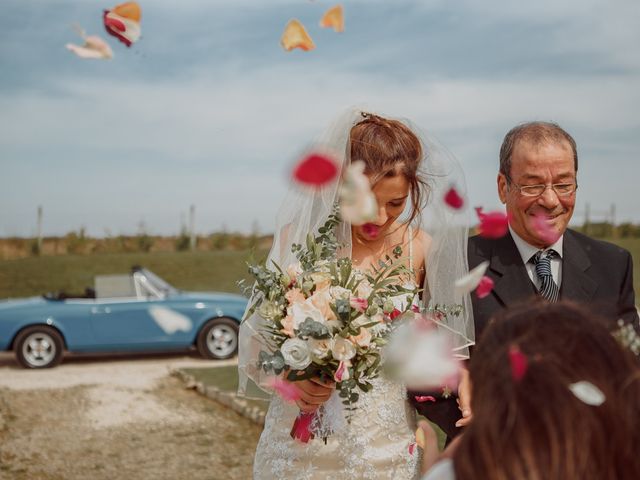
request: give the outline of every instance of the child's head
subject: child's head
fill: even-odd
[[[529,479],[640,478],[640,457],[636,450],[640,436],[640,375],[636,358],[617,343],[601,321],[572,304],[550,304],[542,302],[515,307],[506,311],[495,319],[479,341],[469,366],[473,389],[472,402],[473,420],[460,443],[455,462],[458,478]],[[589,405],[577,398],[569,386],[578,382],[589,382],[605,394],[605,402],[598,406]]]

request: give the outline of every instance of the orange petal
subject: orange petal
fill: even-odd
[[[301,22],[296,19],[290,20],[285,29],[281,38],[281,45],[286,51],[290,51],[296,48],[299,48],[305,51],[311,50],[315,48],[315,44],[309,35]]]
[[[114,7],[111,11],[122,17],[138,22],[140,21],[141,15],[141,8],[137,2],[127,2],[118,5]]]
[[[335,32],[344,32],[344,16],[343,9],[342,5],[336,5],[325,12],[325,13],[320,21],[320,26],[324,28],[333,28]]]

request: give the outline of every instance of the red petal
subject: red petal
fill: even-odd
[[[402,313],[399,309],[395,308],[394,309],[389,315],[390,319],[393,320],[402,314]]]
[[[371,223],[367,223],[363,225],[362,226],[363,232],[368,236],[374,238],[375,238],[379,235],[380,229],[381,228],[376,225]]]
[[[512,378],[516,381],[520,381],[526,373],[528,365],[528,360],[526,356],[521,352],[517,346],[511,346],[509,350],[509,358],[511,369]]]
[[[408,446],[408,450],[410,455],[413,455],[415,450],[416,445],[415,441],[414,443],[412,443]]]
[[[476,294],[479,299],[484,298],[490,294],[494,286],[494,281],[489,277],[485,275],[482,278],[476,289]]]
[[[451,187],[445,195],[444,200],[447,205],[454,209],[461,209],[464,204],[464,199],[462,198],[454,187]]]
[[[421,403],[428,402],[426,401],[432,402],[436,402],[436,401],[435,397],[429,395],[427,396],[416,396],[414,397],[416,401],[416,402]]]
[[[294,179],[301,183],[314,186],[321,186],[333,180],[338,175],[338,169],[335,162],[330,158],[324,155],[313,153],[303,158],[294,169],[293,174]]]
[[[476,211],[480,221],[478,228],[478,232],[480,236],[488,238],[494,238],[494,239],[503,237],[507,233],[509,224],[509,216],[503,212],[497,211],[487,213],[483,213],[481,208],[477,206]]]

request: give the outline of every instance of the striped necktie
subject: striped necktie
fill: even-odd
[[[541,283],[538,294],[550,302],[557,302],[559,295],[559,290],[558,286],[553,279],[551,268],[551,259],[558,257],[557,251],[551,249],[546,251],[539,251],[528,261],[535,266],[535,272]]]

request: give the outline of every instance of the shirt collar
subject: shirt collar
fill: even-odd
[[[517,235],[509,224],[509,230],[524,263],[526,265],[534,254],[536,254],[540,249],[530,244]],[[560,258],[563,258],[563,235],[553,244],[543,250],[545,251],[551,249],[555,250],[558,254]]]

